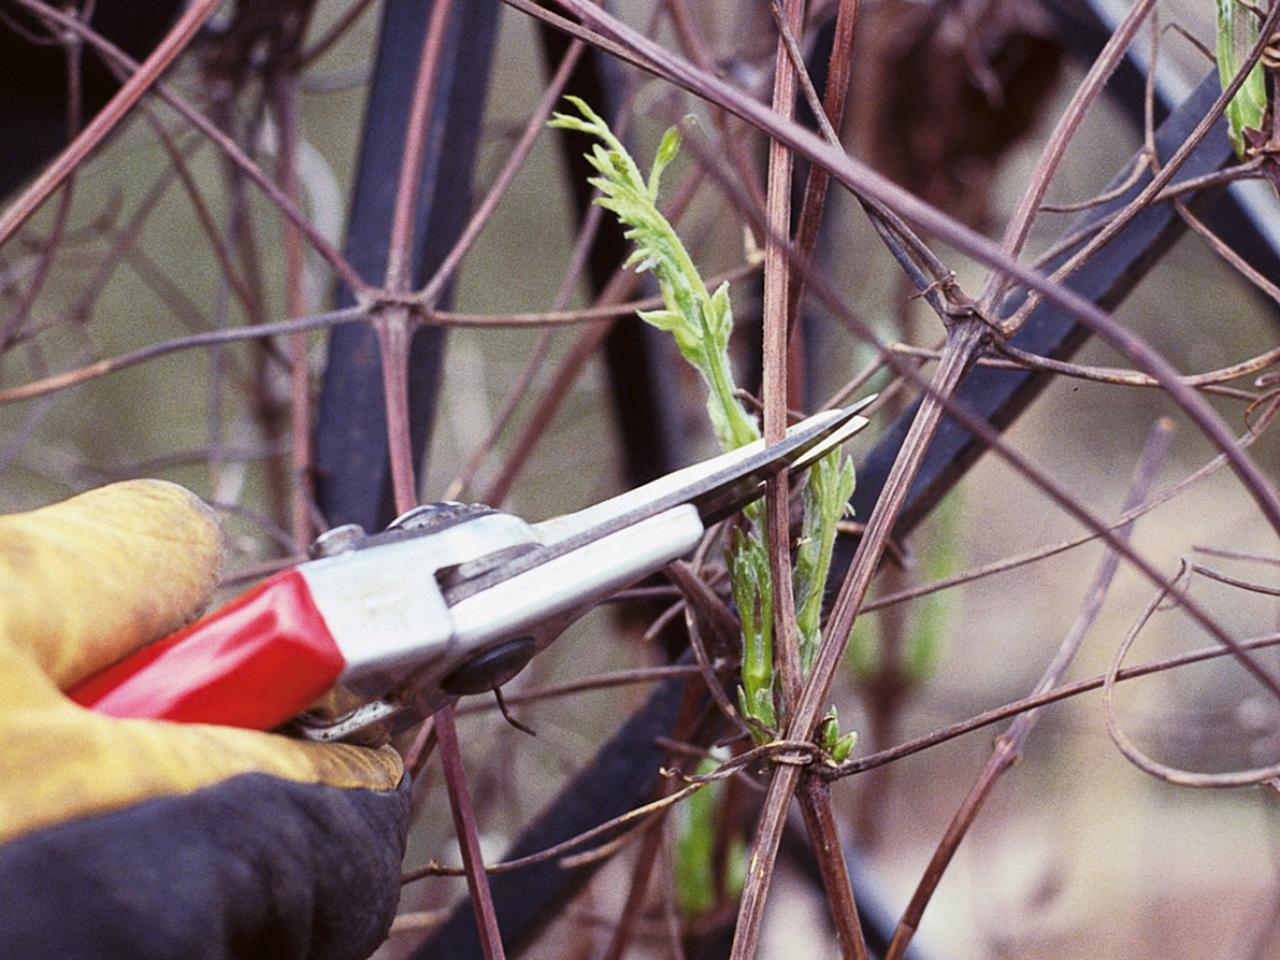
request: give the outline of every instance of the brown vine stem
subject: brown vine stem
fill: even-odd
[[[896,929],[884,960],[902,960],[936,888],[980,810],[1001,776],[1016,763],[1039,715],[1038,710],[1030,710],[1020,714],[1000,737],[976,781],[957,811],[934,852]],[[1119,555],[1109,548],[1104,554],[1093,581],[1087,589],[1080,610],[1063,639],[1055,655],[1032,692],[1033,697],[1055,688],[1075,658],[1101,610],[1119,565]],[[1146,500],[1158,470],[1168,451],[1173,431],[1173,422],[1162,417],[1153,428],[1137,464],[1124,509],[1135,510]],[[1117,532],[1120,537],[1129,538],[1132,528],[1132,521]]]
[[[790,232],[791,208],[792,153],[782,142],[770,140],[768,156],[763,315],[763,433],[766,444],[781,441],[787,428],[787,315],[790,266],[786,239]],[[766,484],[765,505],[773,599],[774,651],[786,711],[792,709],[798,698],[802,678],[790,555],[789,473],[785,468]],[[790,120],[794,116],[797,74],[788,55],[785,39],[780,35],[777,43],[772,101],[774,112]],[[806,0],[786,0],[778,24],[794,33],[802,27]]]
[[[811,743],[780,740],[764,744],[733,757],[708,774],[694,776],[664,767],[662,775],[678,779],[686,785],[678,790],[635,808],[543,850],[523,857],[485,866],[488,874],[508,873],[550,860],[561,858],[567,853],[595,839],[613,834],[621,828],[633,826],[648,818],[669,808],[711,784],[741,774],[743,770],[768,760],[780,758],[795,765],[810,765],[816,755]],[[401,877],[401,883],[405,884],[431,876],[462,876],[466,869],[429,862],[426,866],[405,872]],[[664,743],[670,750],[674,744]]]
[[[467,880],[481,944],[486,960],[505,956],[489,889],[486,869],[478,841],[478,832],[472,805],[469,798],[455,725],[453,706],[447,706],[433,716],[435,733],[439,747],[451,809]]]
[[[1176,210],[1187,225],[1204,239],[1215,252],[1273,302],[1280,304],[1280,288],[1247,262],[1212,230],[1198,218],[1181,201],[1175,201],[1174,205]],[[1269,356],[1280,351],[1273,351],[1263,356]]]
[[[802,267],[792,281],[792,250],[778,240],[790,232],[793,157],[790,150],[777,139],[770,141],[766,214],[763,369],[763,418],[766,443],[782,439],[788,422],[788,349],[798,317],[796,312],[806,270]],[[776,52],[773,105],[775,113],[789,119],[793,118],[796,87],[800,85],[829,142],[840,145],[832,123],[841,121],[858,3],[841,3],[832,63],[844,63],[845,73],[829,73],[828,104],[819,104],[795,39],[803,24],[804,0],[770,1],[779,36]],[[819,867],[842,956],[848,960],[865,960],[867,952],[828,787],[804,775],[798,797],[809,842]],[[788,712],[798,703],[803,677],[799,654],[792,580],[788,472],[784,470],[766,484],[766,514],[769,537],[770,568],[774,597],[775,650]],[[820,166],[810,167],[797,233],[796,251],[802,265],[809,263],[816,242],[828,181]]]
[[[566,696],[582,692],[590,692],[612,687],[633,684],[655,682],[673,677],[685,677],[702,673],[702,668],[695,664],[675,664],[622,670],[546,686],[537,689],[503,694],[508,707]],[[461,703],[455,712],[460,715],[498,710],[496,702],[492,700],[470,698]]]
[[[833,132],[842,127],[852,69],[852,54],[861,0],[840,0],[837,12],[824,97],[821,107],[813,110],[815,117],[825,117]],[[805,265],[811,262],[822,220],[830,176],[821,165],[813,164],[808,173],[795,238],[799,256]],[[794,333],[799,319],[799,311],[808,269],[797,270],[790,287],[787,315],[791,336],[799,342]],[[811,86],[800,62],[797,73],[808,94]]]
[[[396,294],[408,291],[411,280],[411,263],[415,215],[421,182],[434,96],[440,71],[440,58],[453,5],[452,0],[443,0],[433,5],[420,58],[419,69],[404,139],[403,152],[393,213],[384,286],[389,293]]]
[[[1126,386],[1143,387],[1158,387],[1158,383],[1146,374],[1122,368],[1096,367],[1069,363],[1027,352],[1006,343],[999,346],[999,352],[1009,357],[1019,366],[1044,370],[1075,378]],[[1261,371],[1280,361],[1280,347],[1263,353],[1223,368],[1184,376],[1179,379],[1188,386],[1199,389],[1207,388]],[[1255,399],[1254,395],[1234,390],[1237,399]]]
[[[1120,673],[1125,658],[1143,628],[1172,590],[1167,585],[1156,593],[1130,629],[1113,656],[1103,683],[1105,720],[1108,733],[1115,746],[1128,761],[1148,775],[1170,784],[1195,788],[1236,788],[1274,782],[1280,777],[1280,763],[1228,773],[1199,773],[1178,768],[1155,760],[1142,751],[1120,727],[1114,705],[1114,684]],[[1176,582],[1189,580],[1194,572],[1208,573],[1203,567],[1198,569],[1184,558]],[[1248,584],[1215,574],[1214,578],[1256,590],[1258,585]]]
[[[390,233],[384,289],[393,295],[406,293],[410,289],[415,219],[434,100],[442,64],[441,56],[454,6],[451,0],[439,0],[433,5],[424,38],[403,147]],[[379,309],[373,317],[382,367],[393,493],[398,511],[405,512],[417,504],[416,481],[410,441],[407,365],[411,338],[416,327],[407,304],[389,304]],[[434,715],[434,727],[480,942],[486,960],[500,960],[505,956],[481,851],[473,806],[469,797],[452,707],[448,706]]]
[[[180,180],[187,194],[197,219],[219,264],[225,281],[248,314],[252,309],[252,298],[234,267],[228,240],[218,226],[189,167],[188,156],[178,147],[173,136],[150,105],[144,102],[138,105],[139,110],[170,159],[170,169]],[[128,79],[129,71],[120,63],[102,57],[106,66],[122,84]],[[109,269],[114,261],[113,256],[104,260],[104,270]],[[103,273],[99,282],[104,285],[108,274]],[[198,140],[190,152],[194,153],[200,143]]]
[[[274,182],[245,152],[238,144],[207,117],[171,90],[168,85],[152,76],[143,89],[149,88],[221,150],[303,234],[311,246],[329,265],[336,275],[354,291],[365,292],[370,289],[350,263],[284,194]],[[129,71],[130,77],[117,98],[126,91],[142,69],[137,61],[75,17],[61,11],[40,0],[12,0],[31,12],[78,35],[103,55],[104,59]],[[204,6],[217,6],[216,0],[206,0],[198,7],[192,7],[188,14]],[[0,244],[8,236],[0,228]],[[111,106],[113,100],[95,120],[101,118]],[[95,126],[92,122],[85,130],[86,135]],[[43,179],[43,175],[28,191],[34,189]],[[0,216],[1,225],[7,214]]]
[[[669,849],[669,831],[660,828],[665,818],[659,815],[642,822],[616,838],[573,857],[567,857],[561,862],[567,870],[569,862],[598,856],[612,847],[616,849],[639,831],[644,831],[640,845],[633,859],[627,896],[608,946],[602,955],[602,960],[622,960],[635,934],[638,920],[644,913],[646,894],[655,866],[660,862],[662,852]],[[707,728],[697,697],[689,697],[691,685],[687,684],[671,735],[682,741],[694,737],[700,728]],[[663,778],[654,791],[659,798],[679,788],[676,778]],[[731,813],[725,811],[723,823],[731,823]],[[667,883],[660,886],[666,891],[675,885]],[[712,676],[709,681],[720,687],[718,679]],[[668,747],[673,759],[679,752]]]
[[[861,612],[866,613],[918,598],[938,591],[1024,566],[1069,550],[1098,538],[1099,534],[1093,530],[1071,538],[988,563],[932,582],[911,587],[895,593],[883,595],[864,603]],[[1117,529],[1161,506],[1225,465],[1225,459],[1220,454],[1177,483],[1150,498],[1140,507],[1126,511],[1108,523],[1108,529]],[[1240,442],[1247,446],[1259,437],[1261,432],[1251,432],[1243,436]]]
[[[559,408],[572,384],[585,367],[612,327],[603,323],[581,332],[551,376],[550,384],[539,400],[497,476],[491,481],[482,498],[483,502],[496,505],[502,502]],[[605,285],[596,299],[596,307],[615,304],[632,295],[639,283],[639,274],[619,268]],[[673,224],[678,223],[704,179],[700,172],[687,178],[668,203],[665,215]],[[592,231],[599,224],[599,217],[592,217]],[[567,285],[560,293],[567,295],[569,289]],[[585,256],[586,245],[579,248]]]
[[[1158,383],[1144,373],[1123,368],[1099,367],[1061,361],[1018,349],[1006,343],[993,346],[999,355],[985,355],[976,361],[976,365],[1001,369],[1020,370],[1033,369],[1046,371],[1071,378],[1134,387],[1159,387]],[[1224,387],[1221,383],[1267,368],[1280,359],[1280,347],[1226,368],[1182,377],[1183,382],[1204,392],[1248,402],[1258,399],[1259,394],[1238,388]],[[941,350],[894,343],[888,347],[896,355],[936,361],[941,355]]]
[[[549,353],[554,339],[554,332],[546,329],[537,341],[483,438],[472,453],[461,471],[446,487],[443,499],[457,499],[471,485],[476,475],[488,458],[531,388]],[[603,208],[592,204],[579,224],[578,235],[553,304],[553,312],[567,303],[575,290],[590,253],[603,217]]]
[[[290,399],[290,529],[296,552],[304,552],[312,538],[310,474],[312,457],[309,367],[307,333],[299,331],[288,335]],[[297,96],[297,74],[286,72],[277,79],[271,92],[280,132],[278,161],[280,185],[286,196],[296,205],[300,201],[297,165],[298,129]],[[282,217],[284,236],[284,258],[287,311],[292,316],[303,316],[306,311],[305,288],[305,261],[302,235],[287,219]]]
[[[14,387],[0,390],[0,404],[32,399],[88,381],[168,354],[201,347],[262,338],[333,326],[366,318],[366,310],[362,305],[317,315],[255,326],[215,330],[153,344],[128,353],[94,362],[70,371],[46,377]]]
[[[6,243],[18,229],[114,129],[138,100],[157,80],[160,75],[186,47],[200,27],[211,17],[219,5],[219,0],[196,0],[183,14],[153,51],[99,113],[94,117],[21,195],[0,214],[0,245]],[[17,0],[39,15],[56,12],[41,3]],[[81,25],[75,15],[62,15],[59,19]]]
[[[806,775],[802,779],[798,791],[801,812],[821,875],[842,956],[856,960],[866,960],[868,953],[839,834],[839,825],[833,810],[828,782]]]
[[[6,323],[6,328],[0,338],[0,348],[9,345],[27,323],[55,260],[60,244],[67,235],[69,217],[75,190],[75,169],[65,179],[52,227],[40,246],[30,281],[17,308]],[[77,36],[64,33],[58,40],[64,52],[67,93],[67,138],[73,141],[80,131],[83,120],[83,91],[82,87],[83,45]]]
[[[765,198],[760,191],[758,176],[752,157],[744,147],[743,138],[734,135],[733,118],[718,106],[712,104],[711,116],[730,163],[737,173],[752,204],[758,209],[764,209]],[[670,0],[665,6],[673,26],[677,42],[691,61],[703,70],[716,70],[715,58],[702,37],[686,0]],[[757,230],[754,238],[758,244],[762,239]]]

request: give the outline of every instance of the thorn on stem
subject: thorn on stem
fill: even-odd
[[[499,708],[504,719],[513,727],[522,732],[535,737],[537,736],[536,731],[516,718],[510,712],[501,691],[500,687],[495,686],[492,690]]]

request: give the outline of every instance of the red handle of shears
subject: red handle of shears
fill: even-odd
[[[264,730],[272,729],[304,710],[335,683],[347,665],[312,597],[305,578],[296,570],[285,570],[202,619],[137,652],[76,686],[68,695],[79,704],[113,716],[215,724]]]

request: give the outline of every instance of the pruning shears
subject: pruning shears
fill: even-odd
[[[708,527],[761,496],[767,479],[785,467],[801,470],[846,440],[868,423],[860,414],[874,396],[849,407],[815,415],[792,427],[783,441],[767,446],[760,441],[694,465],[577,512],[534,524],[487,506],[447,502],[417,507],[372,536],[355,524],[333,528],[314,542],[310,560],[278,573],[206,617],[89,678],[69,693],[76,702],[111,715],[270,729],[289,723],[290,731],[309,739],[328,741],[356,738],[371,725],[388,722],[393,731],[404,729],[459,698],[500,688],[587,609],[691,551]],[[357,693],[362,705],[336,719],[309,713],[306,709],[338,682]]]

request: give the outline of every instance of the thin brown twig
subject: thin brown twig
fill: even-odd
[[[410,288],[416,216],[431,120],[443,62],[442,55],[454,6],[451,0],[437,0],[432,7],[421,49],[409,118],[402,145],[401,162],[393,209],[383,287],[393,295],[406,292]],[[415,471],[411,452],[408,388],[408,357],[414,326],[408,305],[394,304],[378,309],[373,317],[382,368],[392,485],[397,511],[405,512],[417,503]],[[501,960],[505,955],[477,831],[474,809],[467,788],[452,705],[434,714],[435,730],[453,818],[484,959]]]
[[[219,4],[219,0],[196,0],[188,8],[141,65],[136,65],[131,77],[99,112],[23,192],[0,213],[0,245],[6,243],[14,233],[79,166],[95,147],[104,140],[179,54],[183,52],[201,26],[212,16]],[[62,26],[73,29],[77,36],[84,38],[84,26],[75,14],[59,14],[56,18]],[[29,10],[42,16],[58,13],[37,0],[16,0]]]
[[[815,117],[824,118],[831,128],[831,138],[842,125],[852,72],[852,53],[862,0],[840,0],[835,23],[823,102],[817,107],[811,104]],[[828,172],[820,165],[814,164],[809,167],[795,237],[798,254],[806,264],[811,262],[822,221],[829,180]],[[797,270],[791,284],[788,305],[789,328],[794,340],[796,325],[800,322],[799,307],[802,299],[807,270]],[[798,67],[798,75],[807,94],[811,86],[808,76]]]
[[[340,40],[372,4],[373,0],[354,0],[350,5],[318,40],[300,53],[297,59],[297,70],[299,74],[328,53],[335,43]]]
[[[11,343],[25,326],[57,256],[62,241],[66,234],[76,183],[76,168],[71,168],[62,184],[57,207],[51,229],[40,245],[30,280],[17,308],[6,322],[6,328],[0,338],[0,347]],[[82,44],[73,34],[62,34],[58,42],[63,46],[68,94],[67,115],[67,137],[73,141],[79,133],[82,122],[83,93],[81,84]]]
[[[1211,249],[1261,292],[1275,303],[1280,304],[1280,288],[1251,265],[1187,208],[1183,203],[1175,201],[1174,206],[1179,215],[1187,225],[1207,242]]]
[[[1263,584],[1229,575],[1202,564],[1188,562],[1188,570],[1210,579],[1245,591],[1280,597],[1280,587]]]
[[[557,858],[596,838],[661,812],[709,785],[712,781],[694,781],[687,784],[675,792],[636,808],[542,851],[518,859],[485,865],[484,870],[489,874],[508,873]],[[405,884],[433,876],[464,876],[463,868],[443,865],[432,862],[421,868],[407,871],[401,876],[401,883]]]
[[[1087,366],[1060,361],[1022,350],[1003,342],[996,348],[1025,368],[1040,369],[1076,378],[1117,385],[1148,387],[1161,386],[1154,379],[1142,372],[1121,368]],[[1183,375],[1178,379],[1191,388],[1203,388],[1220,384],[1259,372],[1280,361],[1280,348],[1276,348],[1231,365],[1198,374]],[[1239,399],[1255,399],[1254,395],[1236,391]]]
[[[703,610],[714,609],[719,600],[696,573],[680,560],[669,566],[668,573],[685,594],[686,600],[684,607],[686,628],[688,632],[690,645],[708,693],[728,723],[735,729],[744,734],[747,730],[746,725],[724,691],[720,679],[716,674],[715,665],[705,647],[699,626],[699,613],[712,627],[713,632],[720,632],[725,628],[714,626],[718,621],[714,614],[708,615]],[[735,632],[738,626],[726,608],[724,612],[729,618]],[[716,603],[707,604],[708,596]],[[718,643],[723,644],[723,638]]]
[[[522,167],[538,135],[544,128],[546,119],[565,88],[585,48],[583,41],[575,40],[569,46],[555,72],[542,98],[532,112],[502,169],[471,216],[454,245],[424,286],[420,294],[420,302],[429,310],[436,303],[464,257],[474,244]]]
[[[994,346],[1000,355],[986,355],[975,360],[976,365],[998,369],[1021,370],[1036,369],[1076,379],[1134,387],[1160,387],[1155,380],[1140,372],[1124,368],[1091,366],[1058,360],[1019,349],[1005,343]],[[1204,392],[1247,402],[1256,401],[1260,395],[1245,390],[1221,386],[1221,382],[1237,378],[1268,367],[1280,359],[1280,351],[1270,351],[1233,366],[1199,374],[1182,376],[1183,382]],[[896,355],[916,358],[926,361],[937,361],[943,352],[934,348],[925,348],[893,342],[888,348]]]
[[[735,119],[717,105],[711,104],[711,113],[720,141],[724,146],[730,162],[753,205],[758,209],[764,209],[765,198],[760,192],[758,173],[741,137],[736,136],[732,126]],[[677,42],[692,62],[706,70],[715,70],[715,62],[696,25],[686,0],[669,0],[665,7],[673,26]],[[759,244],[762,236],[754,230],[754,242]]]
[[[1094,60],[1086,76],[1061,116],[1040,156],[1017,207],[1006,228],[1001,247],[1003,252],[1014,259],[1018,257],[1029,233],[1037,211],[1071,140],[1078,129],[1089,107],[1095,102],[1107,80],[1119,64],[1135,34],[1153,7],[1155,0],[1137,0],[1109,38],[1103,49]],[[994,270],[988,274],[978,298],[979,310],[990,315],[1002,293],[1005,279],[1001,272]]]
[[[811,743],[780,740],[759,746],[730,758],[710,773],[699,775],[686,775],[674,770],[663,770],[664,775],[685,783],[683,787],[672,793],[640,806],[541,851],[521,858],[485,865],[486,872],[492,874],[511,872],[549,860],[556,859],[584,844],[661,812],[713,783],[738,775],[745,769],[766,760],[782,761],[795,766],[809,766],[818,752]],[[402,885],[431,876],[464,876],[464,868],[441,865],[433,862],[423,867],[405,872],[401,878]]]
[[[1130,629],[1113,656],[1103,682],[1105,719],[1108,733],[1117,748],[1134,766],[1153,777],[1171,784],[1196,788],[1233,788],[1258,785],[1280,778],[1280,763],[1235,772],[1213,774],[1188,771],[1155,760],[1141,750],[1121,728],[1115,711],[1114,692],[1115,683],[1122,670],[1124,660],[1141,631],[1169,594],[1171,589],[1167,586],[1156,593]],[[1175,583],[1191,573],[1190,565],[1184,561],[1183,568]]]
[[[304,552],[313,537],[310,476],[312,462],[310,384],[307,333],[294,331],[287,339],[289,360],[290,466],[290,528],[296,552]],[[296,205],[299,201],[297,158],[299,127],[296,74],[284,73],[275,82],[272,92],[279,133],[278,162],[280,185],[286,197]],[[307,308],[305,293],[306,269],[302,235],[287,219],[282,217],[286,297],[286,308],[291,316],[303,316]]]
[[[627,897],[618,915],[618,922],[607,948],[602,956],[602,960],[620,960],[627,952],[638,919],[643,908],[650,879],[664,843],[664,831],[656,829],[646,831],[632,868]]]
[[[146,85],[221,150],[304,235],[312,247],[329,265],[337,276],[354,291],[365,292],[369,287],[346,259],[284,195],[269,176],[248,156],[240,146],[200,112],[171,90],[167,84],[152,77]],[[140,66],[132,57],[72,16],[63,13],[41,0],[14,0],[35,14],[74,32],[103,54],[104,58],[130,71],[130,79],[122,89],[121,94],[139,74]],[[188,15],[207,6],[217,7],[217,0],[205,0],[200,5],[191,7]]]
[[[674,677],[686,677],[701,673],[701,667],[693,664],[673,664],[659,666],[632,668],[544,686],[536,689],[504,694],[507,704],[512,706],[537,702],[580,693],[587,693],[624,685],[655,682]],[[455,713],[460,716],[496,710],[498,705],[490,700],[479,698],[468,698],[457,705]]]
[[[479,843],[473,808],[469,798],[457,739],[452,706],[447,706],[434,715],[435,731],[438,742],[459,846],[464,865],[462,873],[467,877],[475,918],[486,960],[504,957],[504,951],[488,884],[487,873]]]
[[[788,427],[787,411],[788,293],[790,266],[785,240],[790,231],[791,207],[792,154],[783,142],[770,140],[767,178],[763,325],[763,433],[766,444],[781,441]],[[773,598],[774,662],[778,671],[785,710],[791,710],[798,699],[802,676],[792,576],[788,470],[784,469],[766,483],[765,506],[769,565]],[[780,32],[774,66],[773,111],[789,120],[795,113],[796,70],[789,57],[785,34]],[[780,27],[794,34],[803,22],[805,0],[785,0],[785,10],[773,7]]]
[[[1020,567],[1061,553],[1097,539],[1100,534],[1091,530],[1071,538],[988,563],[941,579],[878,597],[863,604],[862,612],[866,613],[925,596],[932,593]],[[1107,523],[1108,529],[1118,529],[1168,502],[1226,464],[1225,458],[1218,455],[1179,482],[1150,498],[1141,506],[1123,513]],[[1250,431],[1240,439],[1242,445],[1251,445],[1262,434]]]
[[[843,765],[816,767],[815,774],[829,780],[841,779],[897,761],[932,748],[956,738],[1026,712],[1104,688],[1107,674],[1099,674],[1092,677],[1061,686],[1041,694],[1010,702],[927,734],[880,751],[847,761]],[[1232,650],[1217,645],[1123,669],[1115,676],[1118,683],[1231,655]],[[1241,646],[1251,651],[1263,650],[1280,645],[1280,633],[1241,641]]]
[[[1267,555],[1203,545],[1192,545],[1192,551],[1222,558],[1275,565],[1280,565],[1280,557],[1272,555]]]
[[[216,330],[156,343],[122,355],[97,361],[67,372],[49,376],[21,385],[0,390],[0,404],[35,398],[82,383],[169,354],[190,349],[335,326],[365,318],[365,307],[356,306],[317,315],[255,326]]]
[[[999,738],[976,781],[955,814],[932,856],[895,930],[884,960],[902,960],[936,888],[968,831],[1000,777],[1017,761],[1038,717],[1038,710],[1022,712]],[[1119,554],[1107,549],[1076,617],[1033,691],[1032,697],[1056,687],[1076,656],[1099,614],[1119,566]],[[1163,418],[1153,428],[1136,466],[1125,506],[1126,510],[1136,509],[1146,500],[1155,476],[1167,453],[1173,430],[1173,422]],[[1119,535],[1128,538],[1132,529],[1132,522],[1120,529]]]
[[[456,499],[467,489],[513,418],[544,364],[553,343],[553,331],[548,330],[540,337],[483,438],[471,455],[462,470],[446,487],[444,499]],[[603,208],[593,204],[589,208],[579,224],[577,236],[557,293],[553,302],[553,312],[561,310],[574,294],[580,277],[586,266],[603,219]]]
[[[539,400],[500,472],[489,485],[482,500],[487,503],[500,504],[505,498],[570,389],[611,328],[610,324],[601,324],[582,331],[551,376],[550,384]],[[619,302],[633,295],[640,279],[639,274],[619,267],[597,296],[597,305]],[[687,209],[703,181],[701,170],[688,177],[668,202],[665,215],[674,225]]]
[[[1059,213],[1078,213],[1114,201],[1129,191],[1147,171],[1147,167],[1141,163],[1134,163],[1127,175],[1123,177],[1117,185],[1087,199],[1073,202],[1053,202],[1043,201],[1038,208],[1038,212]]]
[[[839,832],[839,825],[833,810],[828,782],[811,776],[803,776],[797,794],[810,845],[822,845],[814,851],[843,957],[866,960],[868,953]]]
[[[427,149],[427,136],[433,112],[435,95],[440,73],[441,59],[453,4],[451,0],[439,0],[432,7],[419,59],[419,67],[405,133],[390,232],[384,288],[392,294],[407,292],[411,283],[411,259],[418,199]]]
[[[220,230],[189,166],[188,158],[178,146],[170,132],[149,103],[141,102],[137,107],[169,157],[169,166],[165,173],[171,172],[178,177],[191,203],[193,211],[215,257],[226,282],[248,314],[251,310],[251,297],[232,262],[232,256],[227,239]],[[122,84],[128,77],[128,71],[121,63],[104,59],[105,65]],[[197,139],[190,150],[193,154],[204,141]]]

